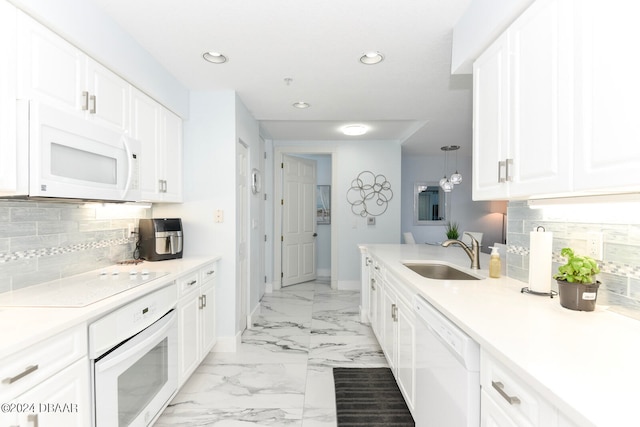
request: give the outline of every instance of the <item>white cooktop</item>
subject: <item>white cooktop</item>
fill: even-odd
[[[126,267],[115,267],[107,269],[89,272],[28,287],[0,294],[0,307],[83,307],[128,290],[168,274],[167,272],[152,272],[138,268]]]

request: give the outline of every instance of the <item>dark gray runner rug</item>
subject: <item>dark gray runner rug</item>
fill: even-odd
[[[396,383],[394,376],[389,368],[333,368],[333,374],[334,378],[338,427],[351,427],[362,426],[373,427],[377,426],[384,427],[393,426],[404,427],[415,426],[412,416]]]

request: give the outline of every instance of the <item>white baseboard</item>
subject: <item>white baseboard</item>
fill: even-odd
[[[357,291],[361,290],[361,282],[357,280],[353,280],[355,281],[338,281],[338,290],[350,290]]]
[[[239,332],[236,336],[230,337],[217,337],[216,343],[211,352],[236,352],[241,342],[241,335]]]

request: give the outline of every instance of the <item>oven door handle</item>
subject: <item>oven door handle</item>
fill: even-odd
[[[171,312],[164,317],[153,324],[132,339],[132,341],[139,340],[139,342],[135,344],[130,348],[117,355],[103,359],[94,364],[97,372],[103,372],[115,366],[137,354],[151,349],[157,345],[159,339],[163,336],[167,335],[167,331],[174,326],[175,312]]]

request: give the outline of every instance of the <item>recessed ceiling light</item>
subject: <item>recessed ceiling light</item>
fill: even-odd
[[[204,52],[203,57],[206,61],[217,64],[221,64],[227,62],[227,58],[226,56],[222,54],[217,52],[210,51],[205,53]]]
[[[307,103],[302,101],[292,103],[293,107],[300,109],[305,109],[310,107],[310,104]]]
[[[341,132],[342,131],[344,135],[353,136],[359,136],[365,134],[368,130],[369,129],[365,126],[360,124],[351,124],[353,125],[348,125],[341,128]]]
[[[377,52],[368,52],[364,54],[360,57],[360,62],[366,65],[372,65],[377,64],[383,61],[384,57],[381,53],[376,51]]]

